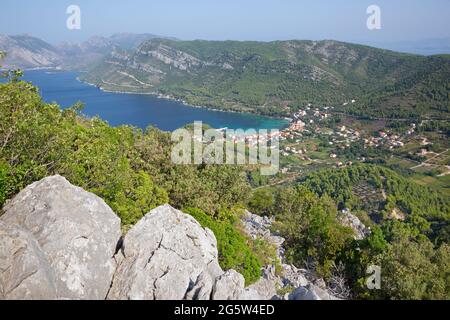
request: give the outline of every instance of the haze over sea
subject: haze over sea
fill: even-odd
[[[214,111],[206,109],[187,106],[177,101],[161,99],[151,95],[114,93],[106,92],[77,80],[78,72],[57,72],[41,70],[25,71],[24,80],[29,81],[38,86],[45,101],[49,103],[54,102],[58,103],[61,107],[67,108],[81,101],[84,105],[83,114],[90,117],[97,116],[114,126],[123,125],[132,125],[143,129],[150,125],[166,131],[171,131],[195,121],[200,121],[215,128],[247,129],[251,128],[258,129],[283,129],[287,124],[287,120],[264,117],[250,114]]]

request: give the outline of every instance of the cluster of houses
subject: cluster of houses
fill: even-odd
[[[414,134],[416,130],[416,124],[413,123],[409,128],[405,131],[403,137],[398,134],[392,134],[389,130],[385,131],[381,131],[378,133],[378,137],[370,137],[364,140],[365,145],[369,147],[387,146],[391,149],[402,147],[405,145],[404,140],[405,137],[410,136]]]
[[[249,134],[236,134],[229,136],[223,138],[231,141],[235,144],[244,143],[249,146],[257,146],[258,144],[263,145],[270,145],[269,141],[270,142],[279,139],[282,134],[282,131],[269,131],[264,134],[259,133]]]
[[[345,127],[347,126],[342,126],[337,129],[339,130],[329,132],[329,135],[331,135],[331,141],[329,141],[330,146],[331,145],[337,145],[343,147],[350,147],[351,143],[360,140],[362,134],[358,131],[350,128]]]
[[[307,124],[312,125],[317,122],[324,120],[330,117],[329,110],[335,107],[324,107],[321,109],[312,107],[309,103],[305,108],[298,111],[293,114],[293,118],[289,127],[282,131],[281,136],[281,140],[291,139],[295,139],[297,137],[302,137],[302,132],[310,132],[306,128]]]
[[[269,131],[263,134],[255,132],[252,134],[237,134],[227,138],[234,142],[235,144],[244,143],[249,146],[255,146],[266,143],[270,145],[269,141],[274,139],[295,141],[299,144],[305,134],[311,133],[311,125],[321,121],[330,117],[330,111],[333,107],[314,108],[309,104],[302,109],[294,113],[289,127],[280,131]],[[374,147],[387,146],[391,149],[404,146],[404,138],[413,134],[416,130],[416,125],[411,123],[411,126],[406,130],[402,136],[392,133],[388,130],[379,132],[377,136],[364,137],[360,131],[348,127],[344,125],[334,129],[324,129],[316,126],[316,133],[329,135],[328,144],[342,149],[349,148],[355,142],[363,140],[365,147]],[[306,149],[299,146],[294,146],[285,146],[281,151],[281,155],[287,156],[294,154],[298,155],[303,159],[308,159]],[[328,157],[338,160],[337,154],[331,153]],[[357,101],[353,100],[348,103],[354,103]],[[338,166],[344,164],[338,163]]]
[[[330,113],[327,112],[330,110],[335,108],[333,107],[324,107],[320,109],[318,108],[313,108],[309,103],[305,108],[300,110],[293,114],[294,123],[297,120],[309,118],[309,123],[313,124],[315,120],[322,120],[326,119],[330,117]]]
[[[399,135],[391,134],[388,132],[380,131],[378,137],[371,137],[364,139],[364,142],[365,146],[370,147],[374,147],[387,146],[391,149],[395,148],[396,147],[404,147],[404,143]]]
[[[307,153],[307,152],[306,148],[299,148],[286,146],[283,150],[281,154],[285,156],[288,156],[290,154],[294,154],[303,155]]]

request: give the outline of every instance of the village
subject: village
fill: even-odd
[[[325,121],[331,119],[333,115],[332,111],[334,107],[313,108],[309,105],[293,114],[293,118],[289,127],[281,132],[280,137],[281,141],[287,141],[282,151],[283,156],[295,154],[300,155],[304,155],[309,151],[304,148],[300,148],[293,146],[296,142],[299,144],[306,139],[319,138],[327,143],[331,148],[338,149],[350,148],[353,143],[359,142],[363,142],[365,148],[373,148],[386,147],[391,150],[395,148],[399,148],[405,145],[405,138],[413,135],[416,129],[416,124],[413,123],[404,133],[394,133],[389,130],[385,130],[374,133],[355,129],[342,125],[328,125],[333,122],[322,124]],[[329,157],[336,160],[338,154],[330,152]],[[353,99],[351,103],[356,102]]]
[[[314,107],[310,103],[300,108],[289,117],[289,124],[284,130],[231,130],[224,128],[219,130],[223,136],[222,141],[228,141],[235,145],[248,148],[268,145],[270,149],[279,148],[281,172],[285,177],[279,177],[283,182],[286,176],[296,176],[322,168],[335,168],[349,166],[356,162],[366,162],[371,160],[359,153],[368,153],[383,154],[391,159],[390,163],[397,164],[396,160],[409,169],[427,170],[439,169],[438,175],[447,175],[450,171],[448,164],[448,150],[444,150],[438,152],[430,151],[432,144],[419,130],[423,123],[411,123],[395,129],[386,125],[376,129],[364,123],[345,121],[339,118],[340,113],[332,106]],[[354,99],[342,105],[356,103]]]

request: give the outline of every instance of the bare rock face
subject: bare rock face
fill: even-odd
[[[39,244],[30,233],[17,226],[10,226],[0,221],[0,237],[1,241],[0,250],[0,300],[9,299],[57,299],[56,279],[53,271]]]
[[[240,274],[233,270],[229,270],[217,278],[213,289],[212,296],[212,300],[259,300],[264,299],[255,290],[247,288],[247,289],[244,288],[245,282],[244,277]]]
[[[248,287],[254,290],[261,295],[264,300],[270,300],[277,296],[277,288],[281,288],[283,285],[280,278],[276,275],[275,270],[275,266],[271,265],[263,267],[262,274],[261,278],[257,282]]]
[[[321,288],[311,284],[310,284],[305,287],[300,287],[296,289],[296,290],[289,295],[289,300],[339,300],[324,289]]]
[[[114,256],[117,244],[121,235],[120,220],[106,204],[103,200],[96,196],[70,184],[66,179],[60,176],[53,176],[42,180],[29,186],[21,192],[10,202],[4,208],[4,214],[0,219],[4,224],[13,228],[19,227],[24,230],[16,240],[24,242],[25,252],[30,252],[34,255],[32,260],[28,255],[21,260],[17,260],[18,265],[25,270],[36,269],[37,274],[48,274],[46,278],[48,289],[37,292],[17,292],[16,298],[77,299],[104,299],[110,287],[112,277],[116,267]],[[0,282],[9,283],[16,277],[22,276],[24,280],[31,281],[26,272],[18,275],[2,272]],[[56,293],[49,288],[56,287]],[[2,244],[5,236],[1,235]],[[14,250],[15,243],[9,250]]]
[[[342,225],[349,227],[353,230],[355,240],[361,240],[366,238],[371,233],[370,229],[365,226],[359,219],[359,218],[352,214],[349,209],[345,209],[341,211],[342,212],[338,215],[338,219]]]
[[[100,198],[72,185],[63,177],[55,176],[46,178],[27,187],[3,208],[4,215],[0,217],[0,299],[78,299],[89,300],[108,299],[209,300],[260,300],[276,294],[273,286],[269,295],[262,295],[254,288],[245,288],[244,276],[233,270],[224,272],[219,265],[216,238],[210,230],[202,227],[194,218],[167,205],[154,209],[135,225],[121,241],[120,220]],[[278,279],[270,279],[266,287],[260,285],[260,291],[264,291]]]
[[[124,239],[122,248],[116,257],[119,263],[108,299],[121,299],[144,300],[150,299],[165,300],[180,300],[185,298],[196,299],[209,299],[215,278],[223,273],[217,261],[218,254],[216,240],[212,232],[208,229],[202,228],[195,219],[169,206],[165,205],[154,209],[132,228]]]

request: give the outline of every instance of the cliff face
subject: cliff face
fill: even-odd
[[[121,238],[120,221],[103,200],[92,194],[72,185],[61,176],[53,176],[28,186],[4,207],[4,214],[0,219],[0,299],[192,299],[261,299],[255,290],[245,289],[243,276],[232,270],[225,272],[219,267],[216,239],[211,231],[203,228],[191,217],[167,205],[154,209],[129,231],[125,237]]]

